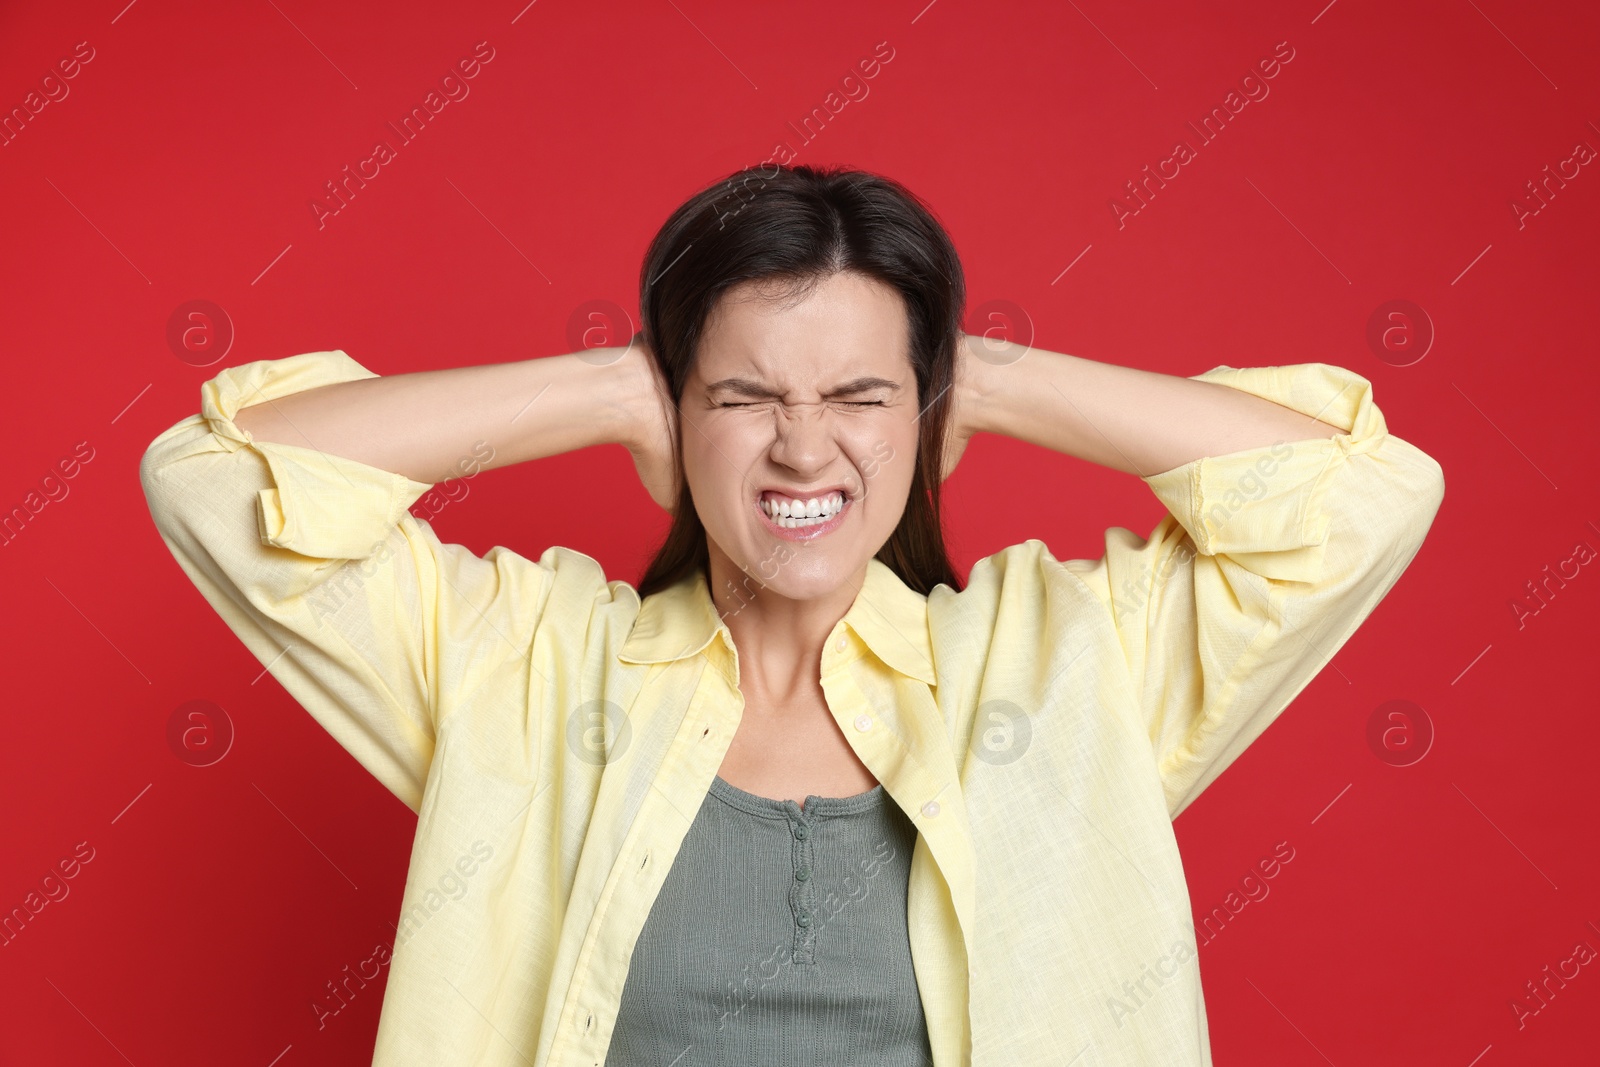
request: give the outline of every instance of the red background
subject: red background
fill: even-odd
[[[1600,164],[1587,164],[1521,225],[1511,203],[1582,142],[1600,147],[1600,20],[1591,5],[1360,2],[1178,4],[732,3],[368,5],[340,10],[300,0],[233,6],[110,2],[8,7],[0,17],[0,108],[10,111],[85,39],[95,56],[0,152],[5,218],[1,509],[19,505],[81,440],[94,456],[4,547],[6,688],[0,912],[16,907],[83,840],[95,856],[0,954],[1,1063],[335,1065],[369,1060],[383,990],[376,981],[319,1031],[311,1004],[327,982],[392,938],[415,819],[287,697],[184,579],[151,525],[136,474],[145,444],[199,406],[199,385],[227,365],[337,347],[380,374],[566,353],[571,315],[594,299],[637,312],[637,268],[650,235],[679,201],[787,140],[798,162],[853,164],[900,179],[935,207],[964,256],[974,331],[989,300],[1020,307],[1044,348],[1181,375],[1226,365],[1334,362],[1368,377],[1391,429],[1442,462],[1447,496],[1425,546],[1389,597],[1286,713],[1176,824],[1198,919],[1283,841],[1295,857],[1200,953],[1218,1065],[1595,1063],[1600,962],[1588,965],[1520,1028],[1510,1001],[1583,941],[1600,950],[1600,868],[1594,855],[1595,611],[1600,579],[1587,565],[1520,625],[1511,602],[1583,543],[1600,548],[1593,422]],[[441,536],[483,550],[573,545],[632,582],[665,526],[617,445],[486,473],[432,519]],[[999,436],[981,436],[949,483],[949,527],[959,566],[1033,536],[1062,558],[1097,555],[1105,526],[1152,530],[1161,506],[1137,479]],[[482,40],[496,55],[426,130],[321,228],[308,204]],[[198,768],[176,758],[165,733],[175,707],[199,698],[224,707],[237,734],[224,760]],[[237,331],[225,359],[199,368],[177,357],[165,336],[174,309],[195,298],[216,302]],[[1423,760],[1394,767],[1368,745],[1368,719],[1390,699],[1419,704],[1436,734]],[[1420,305],[1438,336],[1418,362],[1368,346],[1368,318],[1396,298]],[[1200,146],[1189,129],[1283,40],[1295,55],[1213,143]],[[894,58],[807,144],[791,128],[884,40]],[[1110,200],[1182,137],[1199,155],[1119,228]]]

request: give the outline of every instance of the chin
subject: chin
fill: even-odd
[[[865,557],[857,559],[851,554],[783,541],[764,554],[757,553],[746,568],[746,580],[749,585],[794,600],[811,600],[832,594],[852,580],[853,575],[868,562]]]

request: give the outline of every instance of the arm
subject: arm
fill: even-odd
[[[1064,354],[968,336],[957,351],[963,354],[966,389],[961,418],[963,435],[981,431],[1000,433],[1141,477],[1168,471],[1194,460],[1279,442],[1337,435],[1345,430],[1263,397],[1212,382],[1093,361]],[[971,344],[984,344],[994,363],[972,356]]]
[[[459,461],[476,441],[488,441],[494,455],[476,467],[482,471],[600,444],[623,442],[634,421],[630,418],[641,353],[635,349],[608,365],[600,365],[591,353],[575,353],[538,359],[336,381],[280,396],[270,396],[253,382],[238,392],[242,406],[233,416],[234,425],[257,442],[292,445],[338,456],[430,484],[460,474]]]
[[[968,358],[966,390],[957,395],[957,437],[981,429],[1002,432],[1139,474],[1169,511],[1145,540],[1118,526],[1106,529],[1101,559],[1056,561],[1037,539],[1009,548],[981,572],[983,582],[1024,581],[1014,598],[996,592],[997,602],[1020,604],[1022,632],[995,636],[990,666],[1000,677],[1049,678],[1051,691],[1022,695],[1023,706],[1048,708],[1092,683],[1095,676],[1064,673],[1090,642],[1105,652],[1079,661],[1113,663],[1156,762],[1170,814],[1175,817],[1253,741],[1315,677],[1391,589],[1419,549],[1444,496],[1443,470],[1433,458],[1388,431],[1366,378],[1324,363],[1248,368],[1216,367],[1193,379],[1175,379],[1033,350],[1009,366]],[[1013,646],[1058,661],[1040,665],[1005,659]]]
[[[406,510],[432,486],[426,481],[621,438],[625,405],[639,381],[637,352],[604,367],[575,355],[380,378],[340,351],[323,351],[229,367],[201,387],[201,411],[174,424],[150,442],[141,461],[140,478],[157,529],[187,577],[253,654],[347,751],[413,810],[418,811],[439,725],[490,671],[509,666],[526,684],[534,636],[548,606],[578,612],[604,595],[606,579],[592,558],[555,546],[534,562],[497,546],[480,558],[460,545],[441,543],[429,525]]]

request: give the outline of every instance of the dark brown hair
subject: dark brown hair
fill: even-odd
[[[898,526],[876,554],[911,589],[925,595],[941,582],[958,591],[963,587],[948,557],[941,526],[940,469],[965,298],[964,276],[952,241],[932,213],[914,194],[893,180],[857,169],[772,164],[744,169],[700,191],[676,209],[651,241],[640,275],[641,336],[669,388],[672,408],[677,409],[709,316],[726,290],[751,280],[781,286],[793,297],[836,273],[851,271],[876,279],[901,294],[907,313],[920,416],[917,461],[907,505]],[[672,525],[637,587],[641,598],[669,586],[697,570],[709,580],[708,536],[693,506],[682,467],[681,440],[672,442],[681,487]]]

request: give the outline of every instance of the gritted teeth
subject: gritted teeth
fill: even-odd
[[[765,490],[761,495],[759,503],[763,510],[772,518],[828,518],[841,510],[846,502],[845,494],[838,490],[804,500]]]

